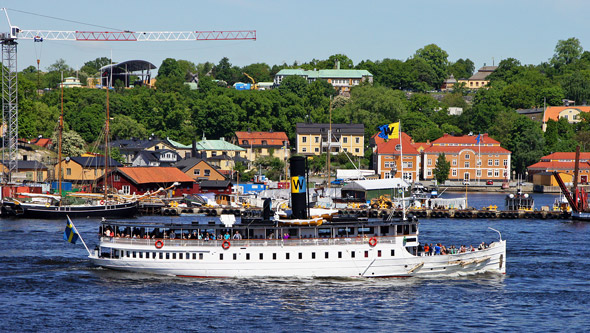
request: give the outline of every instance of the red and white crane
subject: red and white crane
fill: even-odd
[[[43,30],[22,30],[18,27],[11,24],[6,8],[1,8],[5,13],[10,29],[8,33],[0,33],[0,44],[2,44],[2,97],[3,119],[3,146],[2,159],[8,162],[4,169],[3,180],[8,182],[12,173],[17,171],[18,137],[18,102],[17,91],[18,87],[17,72],[17,40],[32,40],[36,42],[41,42],[45,40],[92,42],[116,42],[120,41],[151,42],[203,41],[238,40],[256,40],[256,30],[216,31],[65,31]]]

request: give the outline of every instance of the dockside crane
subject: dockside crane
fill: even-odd
[[[256,40],[256,30],[213,31],[81,31],[33,30],[22,30],[18,27],[11,24],[6,7],[2,9],[5,13],[9,27],[9,32],[0,34],[0,44],[2,44],[2,99],[3,121],[3,150],[2,157],[5,164],[2,180],[10,183],[13,172],[17,172],[18,136],[18,99],[17,92],[18,88],[17,69],[17,40],[31,40],[35,42],[52,41],[101,42],[168,42],[191,41],[252,40]]]

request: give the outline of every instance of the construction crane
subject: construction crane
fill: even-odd
[[[0,44],[2,44],[2,79],[3,141],[2,145],[3,149],[2,157],[5,164],[3,169],[4,175],[3,180],[10,183],[12,174],[18,171],[17,163],[18,149],[18,99],[17,92],[18,88],[17,71],[17,40],[31,40],[35,42],[50,41],[59,41],[98,42],[113,41],[156,42],[230,40],[256,40],[256,30],[218,31],[94,31],[64,31],[42,30],[22,30],[18,27],[11,24],[6,8],[1,8],[5,12],[10,31],[6,33],[0,33]],[[7,153],[8,158],[4,158]]]

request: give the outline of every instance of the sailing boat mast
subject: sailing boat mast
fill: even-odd
[[[63,70],[61,73],[61,109],[58,128],[58,163],[59,167],[58,168],[58,187],[59,195],[62,195],[62,156],[62,143],[63,125],[64,103],[64,97]],[[61,206],[61,199],[58,204]]]
[[[327,188],[330,188],[331,178],[331,167],[330,163],[331,157],[331,149],[332,125],[331,119],[332,103],[332,98],[330,95],[329,114],[329,124],[328,139],[327,160]]]
[[[107,171],[108,173],[109,151],[109,121],[110,117],[109,98],[109,91],[112,84],[112,66],[111,68],[111,75],[110,82],[107,86],[106,99],[106,112],[105,135],[105,151],[104,174],[104,200],[106,204],[108,193],[108,178]]]

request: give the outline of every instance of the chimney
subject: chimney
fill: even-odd
[[[197,157],[197,151],[196,144],[196,140],[193,140],[192,143],[192,152],[191,150],[192,156]]]

